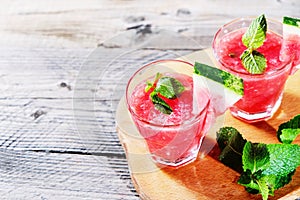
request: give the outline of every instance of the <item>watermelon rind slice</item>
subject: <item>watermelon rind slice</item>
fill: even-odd
[[[284,59],[289,58],[292,54],[293,58],[291,74],[294,74],[300,67],[300,19],[292,17],[284,16],[283,19],[283,45],[282,50],[283,54],[280,56]]]
[[[240,78],[230,73],[214,67],[204,64],[196,62],[194,66],[194,72],[193,76],[194,86],[195,93],[199,92],[205,88],[207,88],[209,92],[212,105],[216,116],[218,116],[222,114],[229,108],[242,98],[244,93],[244,88],[243,79]]]
[[[284,16],[286,17],[283,17],[283,36],[285,37],[287,35],[295,34],[300,36],[300,19],[291,17]]]

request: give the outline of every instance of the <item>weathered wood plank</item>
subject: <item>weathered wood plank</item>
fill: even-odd
[[[123,154],[122,150],[115,132],[114,114],[108,105],[111,101],[97,101],[98,107],[96,110],[84,110],[74,119],[72,104],[72,100],[48,99],[38,99],[33,101],[29,104],[24,104],[21,100],[21,104],[12,106],[12,101],[9,101],[9,107],[7,100],[0,100],[1,115],[0,128],[0,148],[22,150],[36,150],[73,152],[74,151],[81,152],[83,151],[93,153],[106,153],[113,152],[117,154]],[[96,103],[93,101],[83,100],[82,103]],[[81,128],[81,130],[76,129],[76,126]]]
[[[0,164],[0,189],[1,199],[129,199],[127,200],[139,199],[133,194],[134,189],[131,183],[126,160],[115,157],[108,157],[88,155],[72,154],[62,154],[37,152],[2,150],[1,148],[0,153],[1,166]]]
[[[97,100],[98,107],[90,110],[85,107],[75,108],[82,112],[75,121],[72,104],[75,81],[81,65],[90,50],[75,50],[39,49],[14,49],[10,51],[3,49],[1,63],[2,96],[0,100],[1,115],[0,128],[0,159],[1,163],[0,184],[0,192],[3,199],[123,199],[137,199],[134,188],[131,184],[127,163],[124,157],[124,153],[115,134],[114,117],[108,106],[110,99]],[[74,124],[82,124],[89,136],[84,140],[85,135],[80,135]],[[84,97],[80,101],[84,104],[88,102],[94,103],[96,99]],[[72,87],[60,85],[64,82]],[[91,90],[82,86],[82,90]]]
[[[1,33],[0,45],[18,46],[71,47],[95,47],[99,44],[117,34],[136,27],[139,31],[146,25],[151,25],[151,27],[164,27],[175,32],[183,32],[187,35],[197,36],[201,35],[212,36],[220,25],[234,18],[247,15],[258,15],[265,12],[270,17],[279,19],[284,15],[293,15],[300,16],[299,9],[299,1],[295,0],[286,1],[284,0],[269,0],[265,1],[255,0],[251,1],[251,3],[242,1],[227,1],[217,0],[213,1],[203,0],[181,1],[183,0],[151,1],[124,1],[90,0],[83,2],[79,0],[71,1],[61,1],[55,2],[47,0],[47,1],[30,0],[26,1],[7,1],[1,2],[0,35]],[[192,27],[198,27],[197,31]]]
[[[89,91],[93,94],[98,91],[111,90],[112,87],[115,87],[116,80],[123,80],[125,71],[127,80],[134,70],[146,63],[156,59],[176,57],[190,51],[188,50],[161,50],[157,49],[149,50],[138,50],[131,54],[132,49],[97,48],[90,56],[91,49],[80,50],[72,49],[33,49],[29,48],[23,49],[13,48],[5,49],[3,47],[0,51],[0,84],[0,91],[2,94],[1,99],[46,98],[50,99],[59,98],[74,98],[74,94],[75,86],[77,91]],[[112,72],[118,73],[119,77],[115,74],[108,74]],[[85,96],[81,96],[78,98],[85,98]],[[125,85],[125,82],[120,83]]]

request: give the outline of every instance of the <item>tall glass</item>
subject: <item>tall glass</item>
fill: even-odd
[[[126,91],[126,100],[128,109],[135,124],[141,135],[145,140],[152,158],[158,164],[173,166],[178,166],[186,164],[195,160],[197,156],[201,143],[207,131],[207,125],[210,123],[206,120],[210,101],[209,97],[208,90],[204,89],[199,92],[195,93],[193,83],[193,65],[187,62],[178,60],[160,60],[146,65],[133,74],[128,83]],[[185,89],[176,99],[172,99],[166,100],[173,110],[172,114],[164,114],[155,107],[145,89],[147,82],[152,82],[158,72],[164,76],[172,77],[178,80],[184,85]]]
[[[244,97],[230,108],[231,113],[236,117],[248,122],[254,122],[268,119],[273,115],[280,106],[285,83],[291,71],[291,61],[290,56],[282,56],[282,46],[283,42],[282,33],[282,24],[276,21],[270,20],[267,21],[268,28],[266,40],[262,46],[256,49],[266,57],[267,61],[267,68],[263,74],[251,74],[245,70],[241,63],[240,56],[246,48],[243,44],[241,38],[254,18],[240,18],[226,24],[217,31],[213,41],[213,49],[214,55],[219,64],[220,68],[241,77],[244,81]],[[286,59],[280,59],[283,57]]]

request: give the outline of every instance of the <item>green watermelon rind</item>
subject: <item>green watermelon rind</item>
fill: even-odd
[[[283,24],[284,24],[300,28],[300,19],[296,18],[295,18],[284,16],[283,19]]]
[[[212,67],[208,65],[197,62],[195,62],[194,69],[194,73],[205,77],[210,79],[221,84],[226,88],[236,93],[237,94],[242,96],[244,93],[244,88],[243,79],[236,76],[230,73],[214,67]]]

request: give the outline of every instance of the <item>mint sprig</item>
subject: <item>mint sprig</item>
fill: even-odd
[[[274,191],[282,187],[290,182],[294,173],[296,168],[300,165],[300,146],[295,144],[269,144],[255,143],[247,142],[244,147],[243,152],[243,167],[244,171],[238,181],[238,183],[246,187],[246,191],[253,193],[260,193],[264,200],[268,199],[269,195],[274,195]]]
[[[244,65],[248,72],[252,73],[253,74],[260,74],[265,70],[266,66],[266,59],[263,54],[262,54],[255,50],[251,51],[247,49],[248,50],[245,50],[241,56],[242,64]]]
[[[172,108],[160,97],[164,97],[168,99],[173,99],[178,97],[185,89],[181,82],[176,79],[172,77],[168,77],[168,76],[163,77],[163,75],[159,73],[157,73],[155,79],[153,83],[149,82],[148,81],[144,92],[148,92],[152,87],[154,89],[153,90],[150,94],[150,98],[156,109],[165,114],[170,114],[173,112]]]
[[[289,144],[290,143],[300,134],[300,115],[297,115],[292,119],[286,122],[281,124],[278,129],[277,133],[277,137],[280,142]]]
[[[245,46],[250,49],[256,49],[263,45],[264,42],[266,37],[267,26],[267,22],[264,14],[260,16],[253,20],[245,33],[242,38],[242,41]]]
[[[295,139],[292,132],[298,132],[300,125],[300,115],[298,115],[289,121],[282,124],[278,127],[278,139],[282,139],[281,136],[288,132],[285,137],[290,137],[288,141],[282,141],[284,144],[273,144],[253,143],[244,139],[240,133],[234,127],[222,127],[217,133],[217,141],[221,151],[219,159],[222,163],[239,172],[241,172],[241,175],[238,180],[238,184],[245,186],[246,190],[250,193],[256,194],[261,193],[263,200],[267,200],[269,195],[274,195],[274,191],[284,186],[292,181],[292,176],[294,175],[296,168],[300,166],[300,145],[296,144],[289,144]]]
[[[243,43],[247,48],[240,57],[241,60],[243,65],[248,72],[252,74],[261,74],[265,71],[266,65],[266,59],[263,54],[259,53],[256,49],[263,45],[264,42],[266,38],[267,26],[267,22],[265,16],[266,15],[262,15],[253,20],[245,33],[242,37],[242,41]]]
[[[163,96],[169,99],[171,99],[175,98],[179,95],[184,91],[184,87],[177,79],[170,77],[163,77],[159,79],[156,86],[155,91],[159,93]]]
[[[172,113],[173,111],[171,107],[161,98],[160,98],[156,92],[152,92],[150,95],[151,100],[153,103],[156,109],[165,114],[169,114],[168,115]]]
[[[239,177],[238,183],[246,187],[246,190],[251,193],[261,193],[263,197],[263,199],[267,199],[269,194],[268,183],[269,182],[267,177],[263,176],[263,170],[267,169],[269,167],[270,163],[270,154],[267,148],[267,144],[255,143],[247,142],[244,147],[243,150],[243,155],[242,159],[244,172],[242,173],[240,179]]]
[[[242,159],[244,172],[245,171],[249,169],[251,172],[255,173],[259,171],[262,171],[268,168],[269,167],[269,163],[270,157],[269,153],[267,149],[267,144],[257,143],[246,142],[246,143],[243,149],[243,154]]]
[[[243,148],[246,142],[247,142],[238,131],[238,130],[232,127],[222,127],[217,133],[217,142],[221,151],[219,158],[220,161],[227,166],[241,173],[243,171],[242,168],[242,162],[241,164],[242,158],[242,154]]]
[[[299,134],[300,136],[300,128],[286,128],[281,131],[281,135],[279,137],[281,142],[284,143],[289,144],[293,142],[296,138]]]

